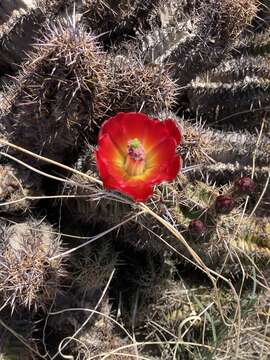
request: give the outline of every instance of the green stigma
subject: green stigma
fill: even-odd
[[[129,144],[131,148],[136,149],[138,149],[141,145],[141,143],[139,139],[138,138],[134,138],[136,139],[131,140]]]

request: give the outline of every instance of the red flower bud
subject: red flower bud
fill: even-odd
[[[230,196],[225,195],[221,195],[216,198],[215,207],[217,213],[222,214],[229,214],[232,210],[234,207],[234,201],[232,197]]]
[[[242,177],[235,182],[235,186],[238,190],[241,193],[246,195],[250,195],[254,192],[256,188],[256,184],[255,183],[251,178],[246,176],[247,177]]]
[[[205,224],[201,221],[197,219],[190,221],[189,228],[190,234],[194,237],[200,237],[204,236],[206,231],[206,227]]]

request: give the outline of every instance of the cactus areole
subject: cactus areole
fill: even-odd
[[[180,144],[181,138],[181,134],[174,121],[170,119],[162,121],[148,117],[147,114],[131,112],[129,113],[119,113],[113,117],[104,122],[100,130],[96,152],[96,156],[97,166],[105,188],[110,189],[117,190],[129,196],[135,201],[146,201],[153,192],[153,186],[164,181],[172,181],[177,175],[181,166],[181,158],[176,153],[176,147]]]

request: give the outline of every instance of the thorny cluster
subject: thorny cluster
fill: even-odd
[[[1,201],[0,278],[0,358],[4,360],[17,359],[54,359],[66,356],[84,360],[109,358],[180,359],[267,359],[269,355],[269,320],[270,204],[269,67],[270,2],[266,0],[68,0],[18,1],[0,2],[0,126],[1,136],[0,197]],[[178,150],[184,160],[184,168],[173,183],[157,186],[153,197],[145,204],[135,204],[121,193],[104,191],[98,176],[93,155],[100,126],[105,119],[119,112],[144,112],[157,119],[174,119],[184,138]]]

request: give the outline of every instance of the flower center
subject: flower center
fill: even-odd
[[[143,146],[140,141],[140,140],[136,138],[131,140],[128,143],[128,150],[125,165],[125,169],[129,176],[136,176],[140,175],[144,172],[145,166],[145,154]]]

